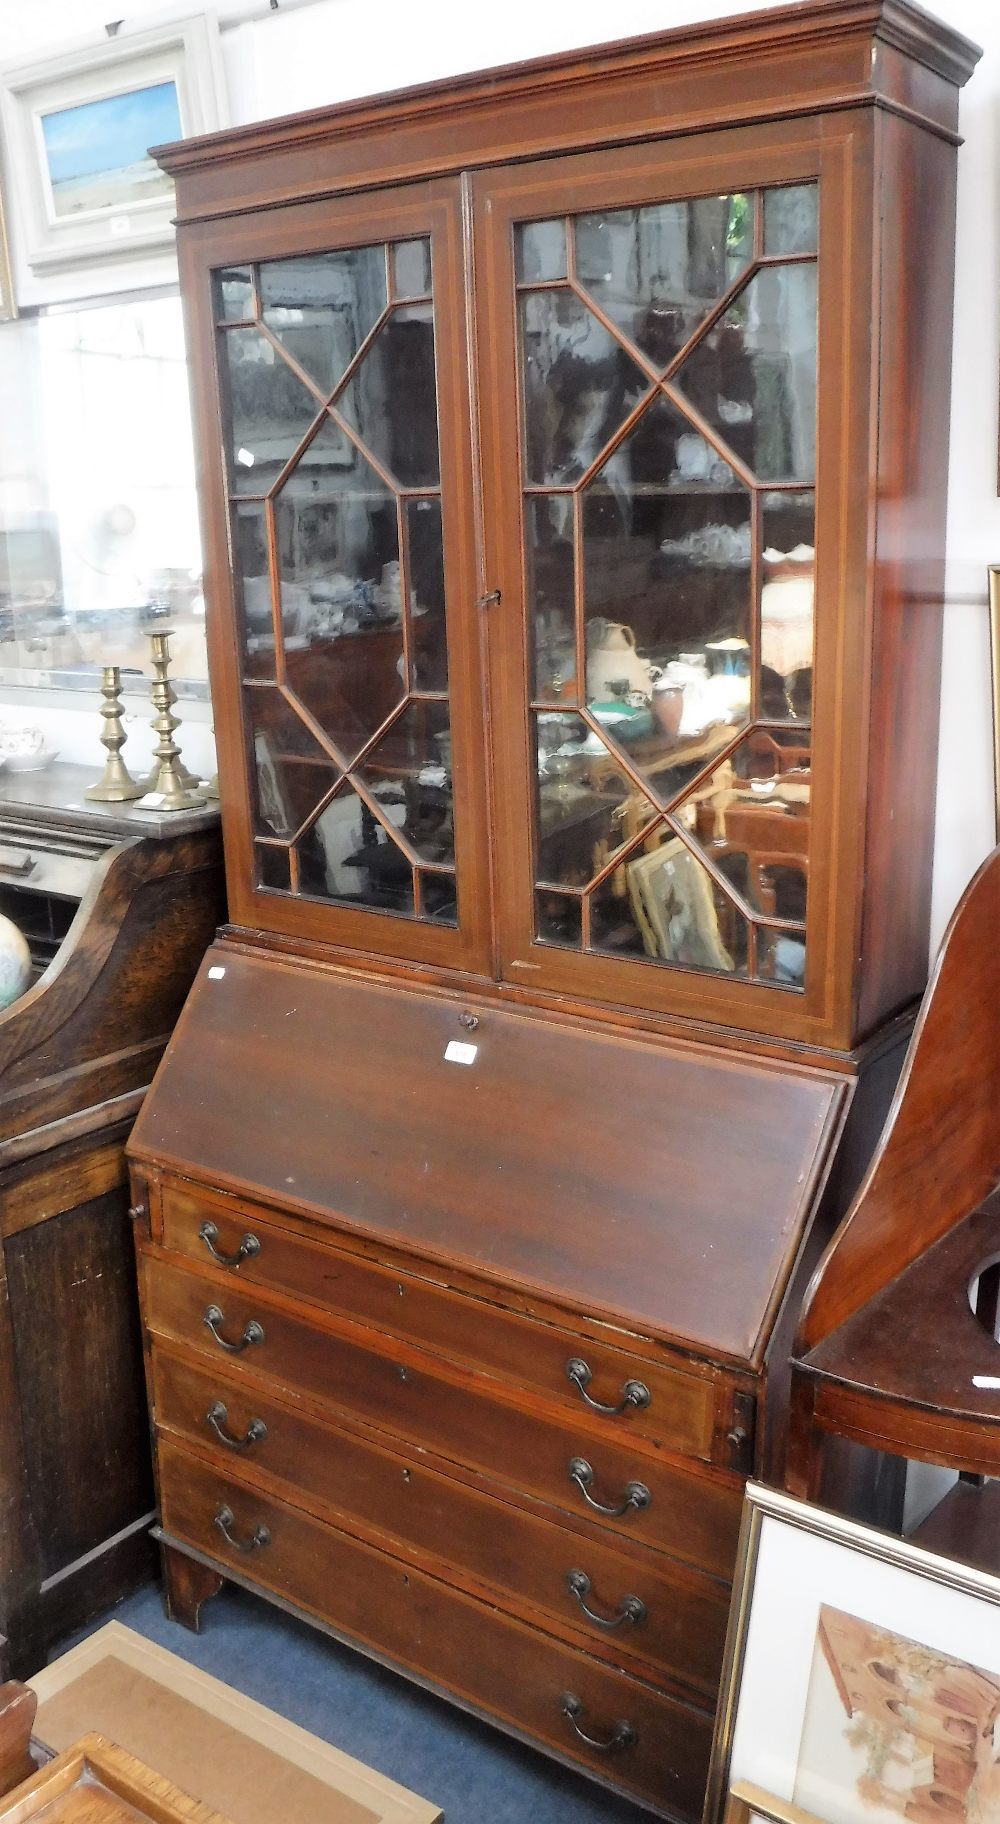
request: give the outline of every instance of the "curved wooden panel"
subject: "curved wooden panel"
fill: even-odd
[[[796,1352],[808,1351],[893,1280],[982,1201],[1000,1177],[1000,852],[998,848],[981,867],[954,914],[928,987],[880,1145],[853,1204],[817,1268],[806,1299]]]

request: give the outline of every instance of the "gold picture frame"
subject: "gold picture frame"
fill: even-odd
[[[2,189],[0,189],[0,322],[11,320],[17,315],[17,306]]]
[[[995,824],[995,841],[1000,844],[1000,565],[988,566],[988,581],[991,657]]]
[[[924,1763],[931,1752],[922,1720],[928,1702],[904,1695],[915,1719],[900,1723],[898,1704],[863,1682],[879,1661],[900,1668],[904,1684],[913,1665],[925,1667],[935,1702],[948,1686],[969,1687],[970,1709],[988,1708],[992,1728],[975,1730],[970,1755],[996,1724],[1000,1744],[1000,1578],[937,1556],[907,1541],[804,1503],[783,1493],[749,1483],[746,1494],[703,1824],[864,1824],[877,1800],[872,1790],[883,1777],[887,1728],[893,1739],[909,1733],[892,1775],[921,1789],[929,1776]],[[948,1815],[958,1824],[988,1824],[1000,1802],[990,1785],[988,1808],[978,1804],[986,1773],[970,1766],[962,1803]],[[960,1742],[950,1747],[950,1762],[957,1763],[964,1751]],[[989,1782],[999,1770],[990,1753]],[[892,1808],[908,1816],[894,1792]]]

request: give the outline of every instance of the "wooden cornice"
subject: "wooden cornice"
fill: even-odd
[[[448,78],[155,147],[152,155],[175,177],[232,161],[304,148],[313,142],[329,145],[341,137],[411,125],[445,124],[478,109],[545,96],[553,102],[586,105],[586,96],[596,85],[640,71],[648,76],[706,75],[712,68],[795,54],[821,53],[837,43],[884,44],[958,88],[968,80],[982,53],[974,43],[908,0],[805,0],[798,4],[721,19]],[[876,57],[866,65],[867,81],[843,101],[878,100],[881,90]],[[790,96],[776,111],[795,111]],[[798,105],[810,105],[807,89]]]

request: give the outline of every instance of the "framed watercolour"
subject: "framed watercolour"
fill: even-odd
[[[776,1493],[749,1485],[706,1808],[706,1824],[802,1824],[806,1818],[820,1824],[944,1824],[1000,1824],[1000,1578],[953,1563],[907,1543]]]
[[[160,30],[113,38],[61,54],[57,59],[5,68],[0,81],[9,170],[16,173],[26,261],[38,273],[147,253],[172,245],[173,184],[149,156],[149,147],[224,125],[217,21],[203,14]]]

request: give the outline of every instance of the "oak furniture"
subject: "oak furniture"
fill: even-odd
[[[0,911],[14,919],[29,940],[34,982],[0,1017],[0,1665],[23,1676],[44,1662],[47,1645],[150,1574],[146,1532],[153,1496],[143,1401],[139,1321],[133,1274],[124,1143],[206,944],[225,908],[217,812],[164,817],[127,806],[87,804],[83,793],[95,774],[85,767],[57,765],[41,773],[0,773]]]
[[[957,100],[977,52],[947,28],[898,0],[821,0],[187,141],[160,154],[174,180],[198,430],[230,923],[206,958],[130,1144],[168,1606],[190,1625],[224,1577],[242,1582],[672,1818],[701,1812],[744,1477],[782,1474],[790,1342],[802,1289],[876,1142],[926,971],[944,507]],[[870,1513],[897,1497],[860,1465],[843,1473]],[[766,579],[795,569],[793,640]]]
[[[996,1487],[976,1483],[1000,1473],[1000,1348],[997,1341],[1000,1244],[1000,1125],[996,1115],[1000,1078],[1000,976],[995,939],[1000,913],[1000,854],[996,850],[968,889],[953,920],[914,1033],[888,1126],[854,1204],[819,1266],[807,1299],[794,1352],[791,1440],[786,1473],[789,1490],[815,1499],[836,1486],[836,1459],[846,1440],[872,1451],[958,1470],[962,1476],[916,1534],[919,1544],[997,1571]]]

